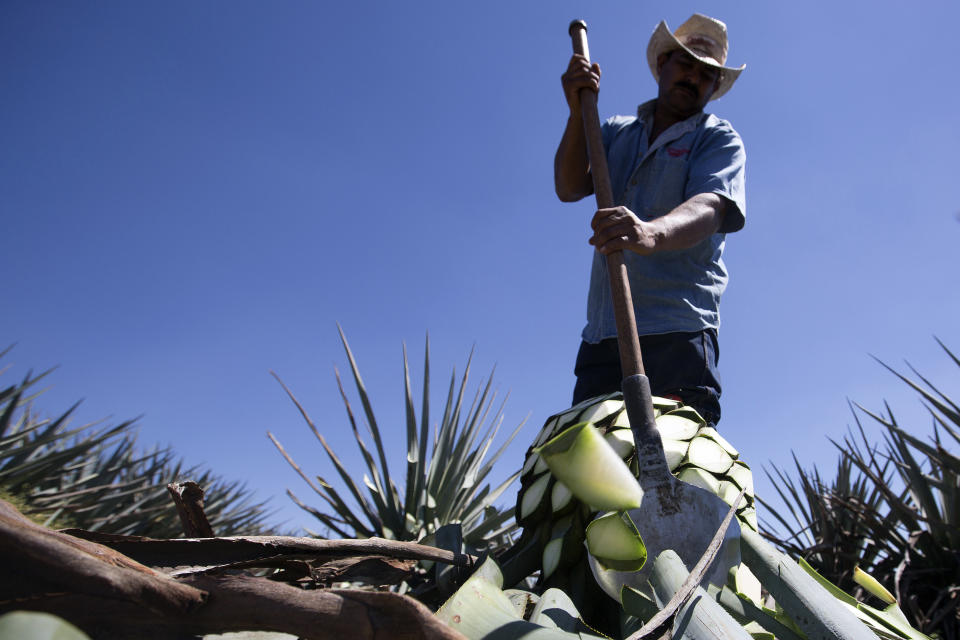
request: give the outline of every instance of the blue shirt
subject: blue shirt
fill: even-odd
[[[722,259],[726,233],[739,230],[745,223],[744,167],[745,155],[742,140],[729,123],[711,114],[700,113],[675,124],[660,134],[651,147],[648,138],[653,122],[654,100],[639,106],[638,116],[614,116],[602,126],[614,201],[633,211],[641,220],[648,221],[663,216],[693,196],[704,193],[716,193],[728,201],[722,229],[691,248],[641,256],[630,251],[624,252],[639,335],[698,331],[708,328],[719,328],[719,302],[729,277]],[[588,297],[587,324],[582,333],[583,340],[594,343],[617,335],[605,256],[594,251]]]

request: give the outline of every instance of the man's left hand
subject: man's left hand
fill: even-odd
[[[621,250],[629,250],[642,255],[648,255],[656,251],[657,237],[654,225],[640,220],[631,210],[623,206],[613,208],[599,209],[592,219],[591,225],[595,234],[588,240],[601,253],[605,255]]]

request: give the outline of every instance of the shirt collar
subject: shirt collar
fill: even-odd
[[[668,130],[674,130],[679,136],[696,128],[708,114],[703,111],[701,111],[680,122],[674,123]],[[653,125],[653,120],[656,102],[656,97],[639,105],[637,109],[637,117],[643,122],[646,129],[649,130]]]

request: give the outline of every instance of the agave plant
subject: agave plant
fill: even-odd
[[[367,467],[364,479],[365,495],[327,441],[329,434],[344,427],[327,423],[316,424],[289,388],[277,378],[322,446],[348,494],[344,494],[321,476],[313,481],[292,458],[273,434],[268,434],[278,450],[325,504],[320,508],[309,506],[288,490],[295,503],[316,518],[328,530],[339,537],[382,537],[404,541],[434,542],[436,533],[445,525],[460,524],[464,544],[473,549],[499,549],[510,543],[515,527],[513,508],[498,506],[497,502],[517,476],[516,472],[492,489],[486,482],[495,464],[526,421],[520,423],[502,445],[488,457],[503,419],[504,400],[496,411],[492,411],[496,393],[492,390],[492,375],[478,388],[469,406],[465,403],[472,351],[459,383],[455,370],[451,376],[442,416],[431,435],[429,337],[425,346],[422,401],[418,420],[405,345],[403,349],[405,404],[403,413],[406,432],[404,488],[399,489],[390,470],[380,428],[354,356],[342,330],[338,328],[362,408],[366,433],[373,441],[374,455],[363,438],[356,414],[337,371],[336,380],[345,405],[349,426]]]
[[[263,532],[269,513],[263,503],[253,503],[251,492],[242,483],[228,482],[199,467],[186,468],[170,449],[160,448],[144,451],[137,446],[132,419],[109,427],[93,423],[71,428],[70,421],[77,404],[55,419],[42,418],[33,405],[39,394],[33,391],[37,383],[48,375],[48,371],[35,376],[31,372],[19,383],[0,389],[0,493],[13,499],[23,510],[46,526],[74,527],[111,533],[164,538],[181,536],[181,525],[165,485],[178,479],[195,480],[207,491],[205,509],[214,531],[221,535],[235,535]],[[0,359],[8,353],[8,349],[0,353]]]
[[[780,513],[768,505],[768,509],[784,531],[771,538],[783,548],[806,559],[829,580],[850,591],[856,586],[855,573],[859,567],[876,577],[882,586],[894,594],[911,623],[925,633],[956,639],[960,629],[960,458],[950,450],[960,444],[960,406],[911,367],[919,383],[887,366],[889,370],[919,394],[933,421],[933,437],[925,441],[900,426],[888,404],[882,414],[857,406],[854,413],[856,429],[835,445],[840,455],[836,480],[825,482],[815,470],[806,471],[797,465],[799,485],[777,469],[773,479],[789,513]],[[883,431],[883,446],[872,443],[860,419],[860,413],[876,422]],[[943,343],[939,344],[958,367],[960,361]]]
[[[628,463],[636,475],[635,447],[621,392],[588,400],[549,418],[529,449],[521,473],[521,488],[517,500],[517,518],[524,531],[516,546],[501,556],[505,583],[511,587],[537,570],[537,591],[555,588],[565,591],[580,610],[594,621],[615,619],[618,606],[597,588],[588,562],[587,549],[609,548],[607,523],[621,530],[616,536],[625,546],[616,553],[638,558],[640,553],[630,541],[629,524],[624,523],[625,531],[615,519],[590,528],[598,512],[587,503],[598,499],[579,499],[573,494],[594,484],[579,480],[577,490],[558,480],[541,454],[542,446],[579,423],[591,424],[620,458]],[[752,473],[734,448],[693,409],[670,399],[654,398],[654,412],[670,470],[680,479],[710,491],[729,503],[745,488],[746,495],[737,512],[743,527],[756,529]],[[617,481],[618,487],[596,487],[594,494],[622,492],[624,483]],[[749,572],[745,569],[740,576],[742,590],[751,590]],[[584,471],[585,476],[597,475],[596,466],[611,467],[608,463],[595,462]],[[597,622],[601,631],[612,634],[614,629]],[[607,539],[591,542],[591,535]],[[646,523],[634,523],[642,529]],[[753,595],[759,598],[758,587]]]
[[[602,565],[612,561],[624,572],[638,572],[646,556],[643,541],[627,510],[640,501],[644,490],[626,465],[635,463],[618,396],[598,397],[550,419],[530,451],[523,475],[527,480],[517,502],[528,546],[495,559],[489,558],[442,607],[437,616],[470,639],[535,637],[568,640],[605,637],[638,640],[659,636],[697,640],[769,639],[790,640],[930,640],[908,624],[894,597],[863,571],[856,574],[857,583],[884,601],[881,609],[861,602],[829,582],[803,561],[797,562],[774,548],[754,529],[751,505],[740,508],[740,566],[731,570],[724,585],[699,585],[678,555],[669,548],[646,560],[651,567],[644,575],[649,590],[640,591],[640,580],[627,580],[616,599],[606,598],[607,608],[597,608],[591,600],[582,597],[592,577],[576,571],[584,562],[569,565],[574,552],[588,553]],[[733,459],[730,444],[722,445],[717,434],[700,426],[681,444],[697,414],[675,403],[654,399],[659,413],[658,424],[675,471],[701,469],[714,479],[704,484],[723,487],[725,482],[749,484],[745,476],[729,470],[735,463],[716,453],[706,454],[713,446],[694,443],[706,437]],[[536,593],[514,587],[509,568],[531,548],[543,552],[538,567],[541,577]],[[570,519],[582,507],[616,511],[590,519],[585,532],[576,530]],[[708,557],[691,570],[699,576],[707,574]],[[762,587],[776,600],[776,607],[760,597]],[[722,526],[712,544],[719,544],[724,532]],[[578,577],[574,582],[565,577],[572,569]],[[647,520],[639,528],[657,526]],[[702,477],[687,471],[688,478]]]

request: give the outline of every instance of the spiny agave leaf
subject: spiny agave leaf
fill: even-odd
[[[366,388],[361,376],[355,359],[342,329],[338,323],[337,328],[348,359],[358,394],[366,416],[368,429],[374,440],[380,465],[367,465],[378,484],[378,490],[392,506],[391,520],[392,528],[402,530],[402,520],[399,520],[400,516],[401,506],[392,481],[386,459],[385,451],[379,429]],[[383,484],[379,483],[379,475],[382,470],[383,476]]]
[[[896,598],[878,581],[872,576],[862,570],[859,566],[855,566],[853,578],[855,582],[876,597],[880,599],[886,604],[896,604]]]
[[[353,479],[353,475],[346,468],[339,459],[293,392],[276,373],[271,371],[271,373],[294,404],[307,424],[311,431],[318,440],[354,499],[360,507],[368,521],[373,524],[375,529],[382,529],[380,518],[369,505]],[[356,422],[338,373],[334,371],[339,391],[344,402],[347,413],[354,435],[359,438]],[[318,493],[323,493],[314,487],[306,475],[280,445],[276,438],[268,433],[268,436],[287,461],[298,473]],[[363,446],[361,452],[365,459],[370,460],[369,454]],[[364,526],[364,530],[370,531],[368,527]]]
[[[825,578],[814,569],[801,557],[798,562],[803,569],[810,575],[832,595],[845,605],[864,623],[870,626],[877,634],[882,636],[882,629],[878,629],[876,623],[879,622],[896,632],[902,637],[908,637],[924,638],[925,636],[914,629],[907,623],[905,619],[897,620],[896,614],[891,608],[899,610],[895,603],[891,605],[883,612],[861,603]]]
[[[840,601],[855,608],[859,602],[855,598],[844,591],[825,578],[810,565],[806,560],[801,557],[797,561],[800,567],[823,587],[832,595]]]
[[[714,440],[704,437],[696,437],[690,443],[687,455],[688,462],[712,473],[719,474],[725,473],[733,465],[733,458]]]
[[[537,450],[547,463],[554,476],[563,483],[583,502],[600,511],[632,509],[638,507],[642,498],[642,491],[636,479],[623,461],[592,425],[581,423],[566,430],[548,442]]]
[[[876,640],[874,634],[849,610],[848,605],[840,601],[819,582],[788,557],[776,550],[758,534],[748,529],[741,529],[741,552],[744,560],[777,602],[798,624],[810,640]]]
[[[406,345],[404,341],[402,345],[404,384],[405,418],[407,442],[405,494],[404,499],[404,513],[408,514],[416,510],[416,506],[426,462],[421,455],[421,443],[418,437],[418,426],[413,399]]]
[[[646,548],[636,525],[626,510],[604,514],[598,517],[586,526],[586,541],[588,550],[604,568],[620,571],[639,571],[646,562],[647,554]]]

